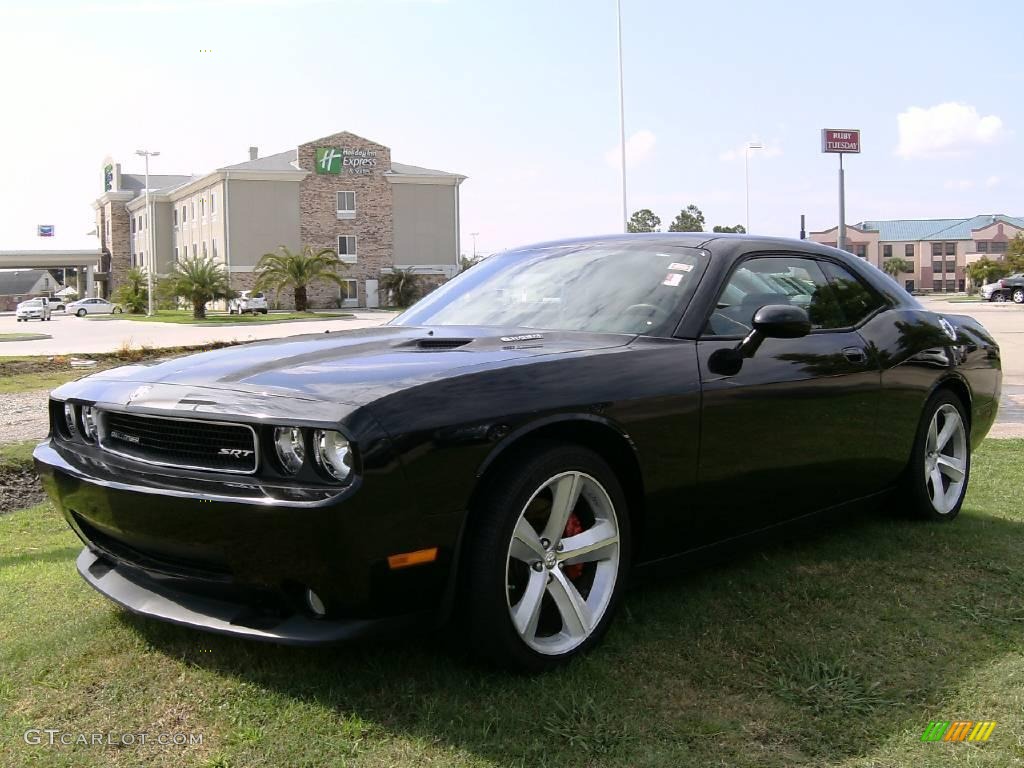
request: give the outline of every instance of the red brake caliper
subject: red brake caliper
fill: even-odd
[[[583,527],[577,515],[574,511],[569,517],[563,534],[563,538],[571,537],[583,532]],[[583,564],[576,564],[574,565],[569,565],[564,568],[564,574],[571,580],[575,580],[583,573]]]

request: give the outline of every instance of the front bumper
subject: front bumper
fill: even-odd
[[[113,563],[85,547],[77,559],[77,569],[84,580],[97,591],[124,608],[139,615],[191,628],[250,639],[293,645],[320,645],[356,639],[403,627],[416,622],[417,616],[407,616],[370,620],[322,620],[295,613],[288,614],[267,606],[254,606],[230,600],[178,590],[144,571]]]
[[[96,449],[49,440],[35,448],[35,464],[45,489],[86,546],[77,563],[84,579],[101,593],[133,612],[178,624],[243,637],[294,644],[318,644],[350,639],[404,624],[441,620],[459,521],[451,516],[420,515],[399,479],[379,477],[370,472],[361,485],[333,498],[283,498],[279,489],[264,489],[235,477],[200,476],[165,468],[143,467]],[[437,546],[440,553],[436,563],[395,571],[387,568],[388,555]],[[314,618],[305,602],[306,589],[313,589],[328,608],[326,618]]]

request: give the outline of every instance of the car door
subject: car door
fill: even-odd
[[[837,292],[818,261],[804,254],[755,255],[738,262],[725,282],[697,344],[702,388],[701,436],[695,533],[700,543],[726,538],[773,524],[862,495],[871,485],[862,474],[875,446],[877,405],[880,391],[880,372],[864,341],[845,316]],[[750,332],[755,311],[768,304],[789,304],[806,309],[813,327],[805,337],[790,339],[766,338],[752,357],[745,359],[737,372],[717,365],[712,357],[719,350],[732,349]]]

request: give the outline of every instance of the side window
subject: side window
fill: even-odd
[[[839,328],[847,324],[831,285],[816,260],[799,257],[773,256],[769,257],[756,257],[743,262],[735,269],[721,292],[704,332],[707,336],[728,336],[745,335],[751,330],[753,316],[760,307],[771,304],[787,304],[804,308],[808,313],[813,328]]]
[[[877,310],[885,305],[885,301],[859,279],[849,272],[846,268],[831,262],[821,261],[822,267],[832,285],[842,313],[848,325],[853,326],[857,325]]]

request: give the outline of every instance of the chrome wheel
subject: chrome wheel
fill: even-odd
[[[547,655],[565,654],[582,644],[593,632],[604,616],[615,592],[620,556],[620,530],[615,508],[605,488],[591,475],[574,471],[557,474],[545,481],[532,495],[519,515],[508,550],[505,573],[507,606],[514,626],[522,640],[534,651]]]
[[[1024,303],[1024,290],[1020,289],[1015,289],[1012,294],[1012,301],[1019,304]]]
[[[924,469],[927,492],[933,508],[940,514],[947,514],[955,508],[962,495],[967,476],[967,438],[964,423],[957,408],[946,402],[938,408],[933,416],[926,436]]]
[[[993,294],[992,300],[999,303],[1003,303],[1006,302],[1006,295],[1001,292],[997,292]]]

